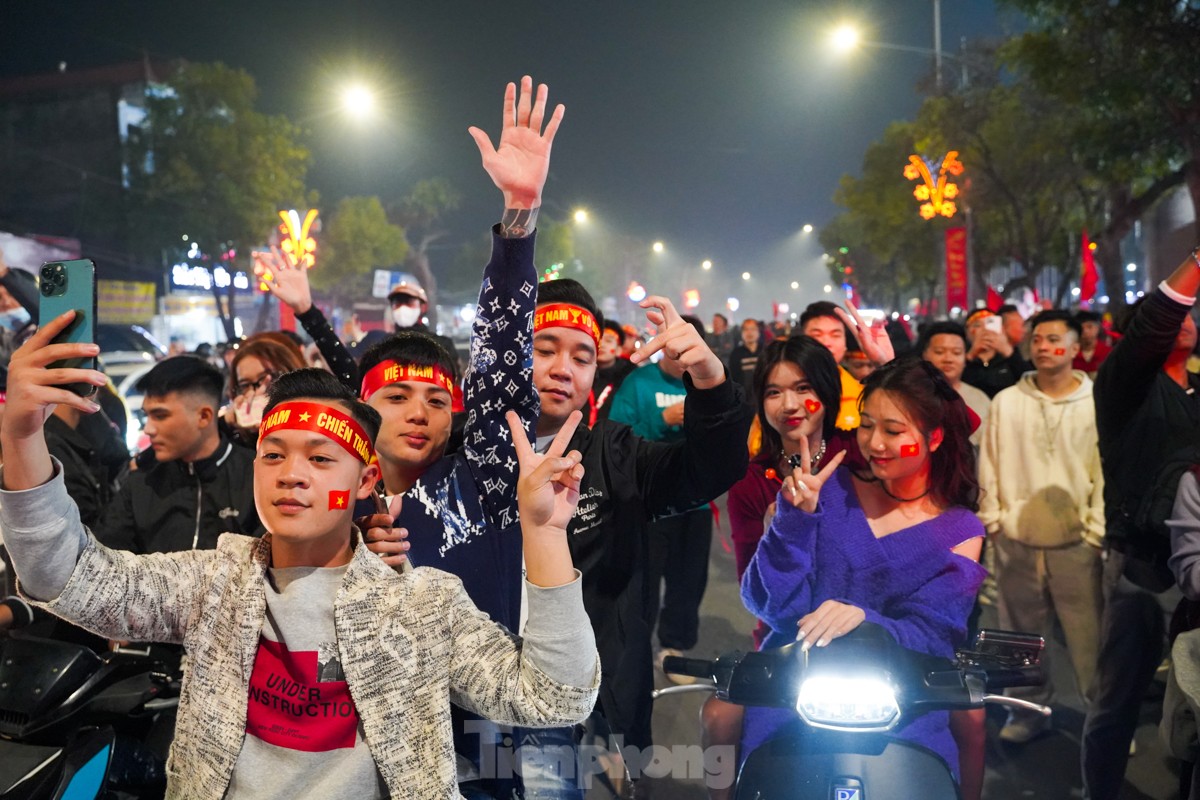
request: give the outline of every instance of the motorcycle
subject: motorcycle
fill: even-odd
[[[675,657],[664,658],[663,671],[710,681],[655,690],[654,697],[693,691],[713,692],[720,700],[739,705],[791,708],[806,725],[804,733],[774,738],[747,754],[738,773],[734,797],[740,800],[782,798],[797,800],[903,800],[918,796],[926,800],[960,800],[959,789],[948,766],[934,751],[887,735],[904,721],[933,710],[972,709],[994,704],[1030,710],[1049,717],[1050,708],[996,693],[1005,688],[1038,685],[1044,681],[1039,659],[1045,643],[1041,636],[992,630],[980,631],[970,648],[958,651],[954,662],[904,649],[880,626],[865,624],[824,647],[804,649],[798,642],[773,650],[753,652],[733,651],[712,661]]]
[[[36,637],[15,635],[0,640],[0,800],[82,800],[122,798],[162,798],[166,783],[164,754],[173,725],[173,710],[178,705],[179,676],[178,661],[160,650],[121,648],[101,655],[82,645]]]

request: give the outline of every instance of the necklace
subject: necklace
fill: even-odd
[[[816,453],[811,456],[810,461],[810,471],[815,473],[818,465],[826,453],[826,441],[822,439],[817,449]],[[793,470],[800,466],[802,462],[802,457],[796,453],[784,459],[785,463]]]
[[[925,491],[911,498],[902,498],[893,494],[888,490],[883,482],[879,480],[879,485],[883,492],[892,499],[898,502],[912,502],[925,497],[930,493],[931,487],[927,487]]]
[[[1067,408],[1066,404],[1062,404],[1057,420],[1051,426],[1046,410],[1047,403],[1038,403],[1043,421],[1046,440],[1046,454],[1050,456],[1055,456],[1055,442],[1064,419]]]

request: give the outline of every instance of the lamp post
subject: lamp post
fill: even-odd
[[[835,50],[847,52],[858,47],[864,47],[905,52],[934,57],[936,91],[940,94],[944,89],[943,70],[943,60],[948,59],[959,62],[962,67],[962,86],[970,85],[965,60],[960,56],[943,52],[942,40],[940,0],[933,0],[934,48],[865,40],[854,26],[846,23],[833,31],[831,38]]]

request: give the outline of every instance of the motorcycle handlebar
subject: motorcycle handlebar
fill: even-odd
[[[674,656],[666,656],[663,660],[663,673],[689,676],[698,678],[713,679],[713,662],[708,660],[696,659]]]

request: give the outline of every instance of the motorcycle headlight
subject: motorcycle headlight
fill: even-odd
[[[802,680],[795,707],[804,721],[815,727],[848,731],[888,731],[897,723],[900,715],[894,687],[878,676],[844,677],[813,675]]]

